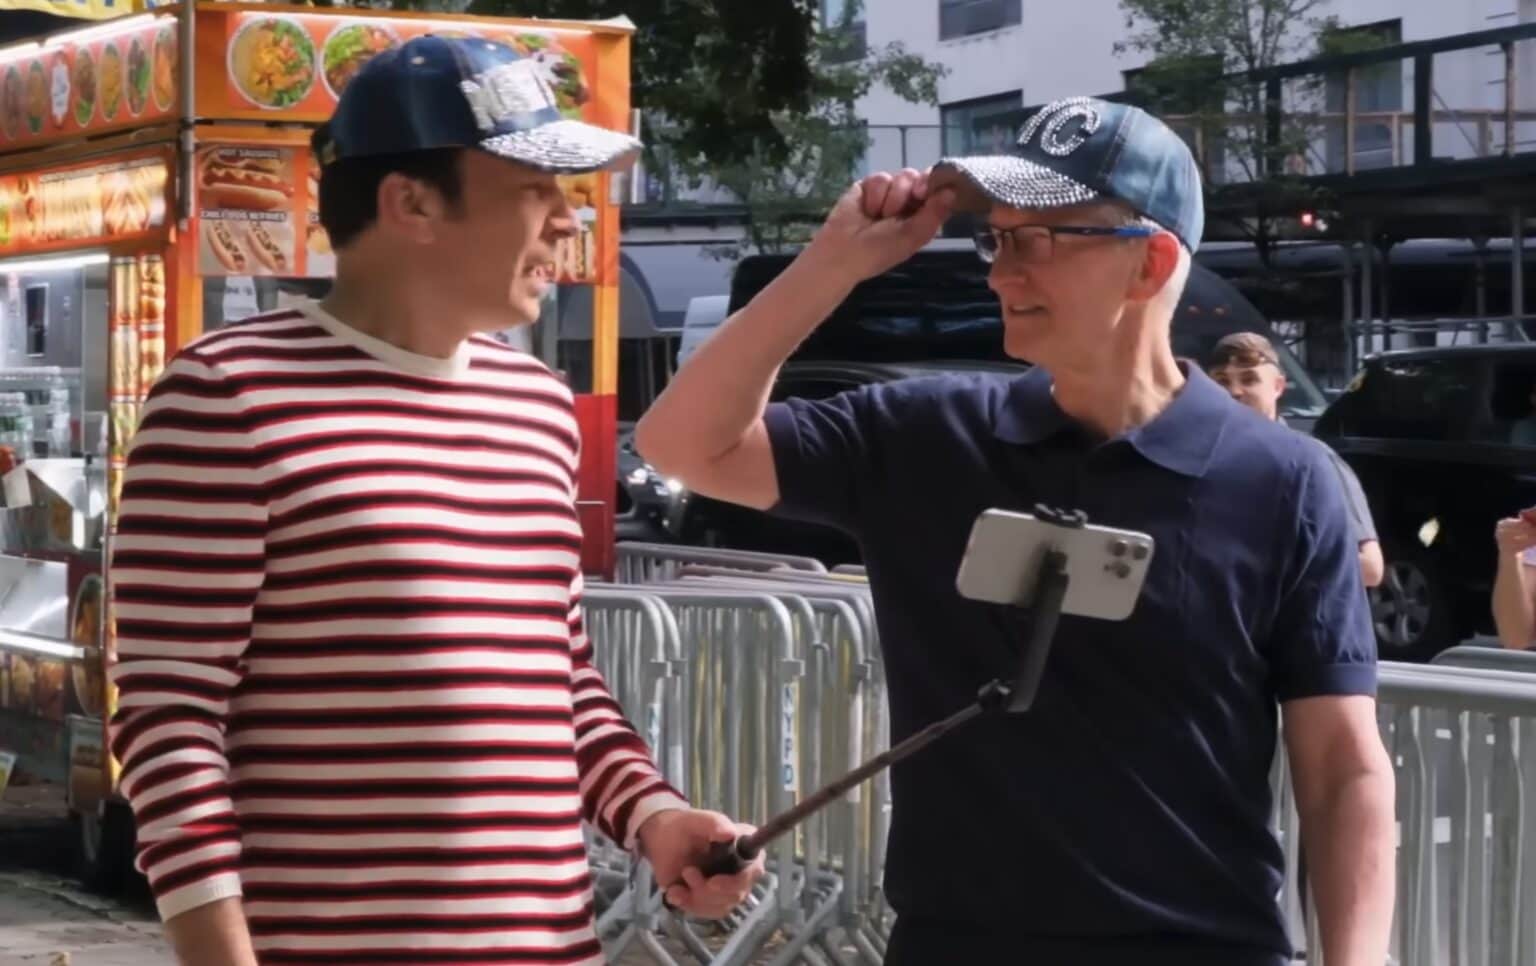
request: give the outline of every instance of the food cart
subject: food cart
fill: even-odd
[[[324,289],[336,262],[317,217],[317,167],[307,146],[312,127],[330,116],[340,91],[371,56],[425,33],[467,35],[509,43],[544,66],[563,113],[611,128],[629,130],[629,23],[526,21],[212,3],[185,3],[138,12],[0,49],[0,496],[0,750],[21,777],[58,786],[79,826],[81,872],[97,886],[110,886],[126,868],[132,828],[104,737],[115,698],[104,673],[114,650],[106,570],[125,455],[144,395],[176,349],[206,330]],[[613,559],[618,292],[618,175],[598,174],[563,179],[583,230],[560,247],[561,287],[592,286],[591,341],[528,340],[561,348],[549,361],[571,378],[584,441],[579,493],[588,571],[610,573]]]

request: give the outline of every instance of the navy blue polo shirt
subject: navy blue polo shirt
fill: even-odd
[[[969,704],[985,681],[1012,674],[1025,623],[1017,610],[967,601],[956,591],[956,576],[971,527],[983,509],[1029,510],[1037,503],[1086,510],[1091,522],[1150,533],[1157,548],[1134,615],[1122,623],[1063,616],[1036,703],[1026,715],[985,717],[893,770],[894,817],[885,879],[890,902],[904,921],[973,936],[995,935],[1005,961],[1097,963],[1278,965],[1291,951],[1277,898],[1282,882],[1282,853],[1270,831],[1270,769],[1277,746],[1277,702],[1320,695],[1374,694],[1375,644],[1346,504],[1336,474],[1314,441],[1241,407],[1199,370],[1186,368],[1187,383],[1154,421],[1112,441],[1093,438],[1056,407],[1048,373],[940,377],[873,386],[821,401],[796,400],[770,406],[766,417],[781,495],[775,514],[837,526],[860,541],[872,586],[886,668],[895,741]]]

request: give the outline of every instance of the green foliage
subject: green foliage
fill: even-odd
[[[848,3],[842,24],[817,34],[812,46],[813,83],[808,110],[775,112],[771,120],[786,151],[778,156],[768,149],[737,163],[682,165],[696,183],[707,177],[739,198],[748,212],[745,244],[762,251],[777,251],[807,241],[816,223],[858,176],[860,165],[869,144],[868,135],[855,111],[856,102],[876,86],[884,86],[910,102],[936,105],[942,68],[928,63],[899,44],[867,50],[852,42],[859,5]],[[739,257],[743,246],[721,246],[720,257]]]

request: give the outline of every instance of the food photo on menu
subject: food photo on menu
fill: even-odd
[[[401,45],[400,38],[388,27],[382,24],[350,23],[337,26],[327,39],[323,48],[324,82],[333,97],[339,97],[344,88],[369,60],[381,53]]]
[[[555,251],[557,280],[563,283],[590,282],[596,278],[596,212],[601,183],[599,174],[594,173],[562,177],[558,179],[568,203],[576,214],[579,227],[578,234],[560,239]]]
[[[99,62],[97,89],[97,95],[100,105],[100,114],[104,121],[111,121],[116,118],[122,102],[125,84],[125,69],[123,57],[119,46],[114,42],[108,42],[102,46]]]
[[[177,77],[178,51],[176,34],[173,25],[167,24],[160,27],[154,39],[152,77],[153,99],[157,108],[162,111],[169,111],[175,106],[177,98]]]
[[[34,60],[28,66],[25,93],[25,113],[27,126],[31,134],[35,135],[41,133],[48,112],[49,100],[48,80],[42,61]]]
[[[74,98],[74,115],[76,123],[83,127],[89,125],[95,112],[98,95],[97,71],[95,58],[89,48],[81,48],[75,52],[73,76]]]
[[[0,80],[0,128],[7,139],[15,139],[21,137],[26,125],[26,102],[25,85],[21,71],[13,64],[6,68],[3,80]]]
[[[51,118],[55,127],[62,127],[69,112],[71,89],[71,71],[68,53],[61,51],[52,58],[51,67],[51,85],[49,91],[49,101]]]
[[[129,113],[136,118],[142,114],[149,100],[152,70],[149,54],[141,37],[134,37],[130,42],[127,60],[127,85],[126,89]]]
[[[286,275],[297,269],[294,223],[293,151],[277,148],[214,147],[202,150],[198,160],[197,182],[202,224],[202,271],[213,274]]]
[[[232,83],[248,101],[261,108],[280,109],[291,107],[303,101],[314,87],[316,54],[313,40],[298,21],[285,17],[261,17],[246,21],[237,31],[230,44],[228,68]]]

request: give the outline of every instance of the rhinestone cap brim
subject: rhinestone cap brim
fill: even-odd
[[[640,141],[628,135],[578,121],[564,120],[540,125],[532,129],[499,135],[482,141],[479,147],[493,154],[547,172],[570,174],[622,169],[633,162],[643,148]]]
[[[1100,193],[1051,169],[1015,156],[995,155],[943,159],[934,168],[930,177],[930,190],[949,186],[957,191],[955,209],[970,212],[985,212],[995,204],[1021,209],[1046,209],[1081,204],[1099,199]]]

